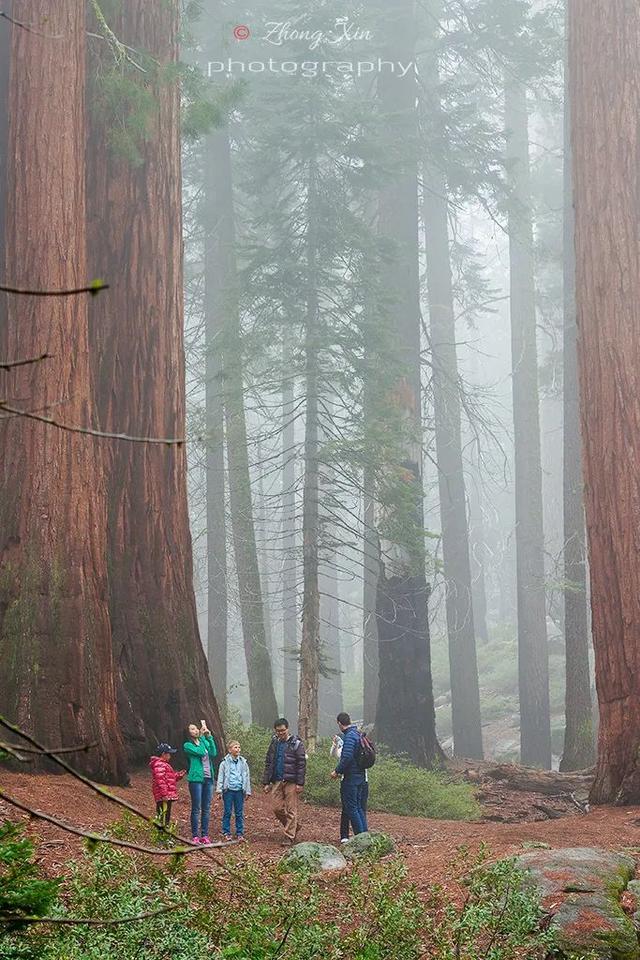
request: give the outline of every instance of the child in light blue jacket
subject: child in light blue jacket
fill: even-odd
[[[216,798],[221,795],[223,802],[222,831],[225,840],[231,841],[231,816],[233,811],[235,818],[236,838],[244,842],[244,802],[251,794],[250,771],[246,759],[240,755],[241,747],[239,741],[230,741],[228,745],[228,752],[219,767],[216,791]]]

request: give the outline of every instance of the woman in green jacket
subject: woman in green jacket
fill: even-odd
[[[207,845],[211,842],[208,835],[211,803],[213,794],[214,776],[213,762],[217,754],[216,743],[205,722],[201,720],[201,726],[190,724],[188,728],[189,739],[184,744],[183,749],[189,761],[187,778],[191,800],[191,827],[193,843]]]

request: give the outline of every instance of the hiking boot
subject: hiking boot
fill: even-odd
[[[200,843],[202,845],[211,845],[211,841],[209,837],[205,836],[201,838]]]
[[[199,837],[198,836],[194,836],[196,837],[193,837],[191,842],[195,845],[199,845],[200,843],[201,842]]]

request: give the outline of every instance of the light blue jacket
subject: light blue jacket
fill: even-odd
[[[220,764],[218,774],[216,792],[221,793],[229,789],[229,781],[230,767],[234,762],[233,757],[228,753]],[[247,796],[251,796],[251,789],[249,765],[244,757],[240,756],[238,759],[238,771],[241,780],[243,793]]]

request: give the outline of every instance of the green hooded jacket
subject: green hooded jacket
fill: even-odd
[[[184,743],[183,749],[189,760],[189,767],[187,777],[187,782],[198,782],[202,783],[204,779],[203,762],[202,758],[208,753],[211,766],[211,778],[214,779],[214,770],[213,761],[218,752],[216,744],[212,735],[200,735],[198,744],[190,740]]]

